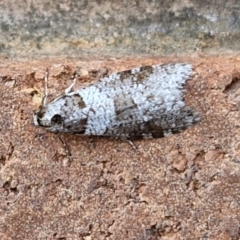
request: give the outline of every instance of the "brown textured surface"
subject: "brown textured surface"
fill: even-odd
[[[207,239],[239,239],[240,209],[239,204],[240,176],[240,58],[216,57],[215,58],[149,59],[94,61],[66,60],[60,59],[18,62],[2,59],[0,69],[0,194],[0,239],[161,239]],[[52,99],[69,85],[71,73],[77,68],[81,66],[82,80],[78,82],[78,86],[86,84],[97,76],[96,70],[104,71],[108,69],[112,72],[150,64],[164,63],[172,61],[186,61],[194,65],[195,73],[187,88],[187,101],[200,111],[203,116],[202,122],[182,133],[168,138],[138,141],[134,143],[141,154],[137,155],[130,146],[124,142],[100,138],[92,139],[69,135],[62,136],[70,147],[72,158],[66,156],[65,148],[57,136],[42,129],[32,126],[32,112],[37,108],[42,96],[43,86],[42,78],[46,67],[50,67],[50,80],[49,85]]]

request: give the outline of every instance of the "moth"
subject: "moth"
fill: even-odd
[[[34,125],[42,127],[51,132],[57,133],[62,132],[77,134],[88,136],[104,136],[127,140],[155,138],[163,137],[180,132],[197,123],[201,120],[200,114],[191,107],[186,105],[184,101],[184,86],[186,82],[190,77],[192,73],[192,65],[184,63],[171,63],[173,64],[156,65],[141,67],[115,73],[101,79],[95,83],[89,85],[76,90],[72,89],[79,76],[76,73],[72,84],[65,91],[64,93],[52,101],[47,104],[47,90],[48,70],[45,75],[45,96],[42,104],[38,110],[34,112],[33,119]]]

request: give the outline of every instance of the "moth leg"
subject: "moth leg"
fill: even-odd
[[[90,145],[92,149],[96,148],[96,138],[98,137],[94,136],[96,137],[92,136],[88,136],[88,137],[90,144]]]
[[[49,73],[49,69],[47,68],[45,72],[44,83],[44,90],[45,88],[44,92],[44,96],[42,100],[42,106],[45,106],[47,101],[48,93],[48,81]]]
[[[74,73],[74,77],[73,81],[70,86],[66,89],[65,89],[64,93],[65,91],[65,94],[67,94],[73,91],[73,88],[77,80],[78,76],[77,72]]]
[[[72,155],[71,152],[70,148],[64,139],[58,134],[57,135],[58,137],[61,142],[62,143],[66,153],[66,155],[70,157]]]
[[[138,150],[138,149],[131,140],[126,139],[125,141],[129,143],[127,144],[131,144],[130,145],[137,154],[141,154],[140,153]]]

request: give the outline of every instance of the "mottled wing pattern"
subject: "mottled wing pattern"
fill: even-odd
[[[43,127],[52,132],[67,132],[88,135],[107,136],[125,139],[152,138],[166,136],[173,133],[177,133],[200,121],[200,117],[198,113],[190,107],[185,105],[184,98],[184,85],[186,81],[190,76],[192,72],[192,65],[178,63],[171,64],[141,67],[117,73],[112,74],[95,83],[75,91],[68,91],[51,102],[40,107],[40,109],[34,113],[33,120],[35,125]]]
[[[163,65],[149,66],[137,68],[113,74],[97,82],[95,86],[108,96],[108,101],[113,102],[114,110],[110,119],[108,119],[106,131],[101,135],[106,136],[112,136],[129,139],[147,138],[162,137],[179,132],[196,123],[200,120],[199,114],[189,107],[185,106],[183,95],[184,95],[183,86],[192,73],[192,65],[176,63]]]

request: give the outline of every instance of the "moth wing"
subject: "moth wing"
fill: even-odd
[[[185,82],[190,76],[192,73],[192,67],[190,64],[182,63],[173,63],[169,64],[157,65],[150,66],[146,66],[132,69],[120,72],[114,73],[102,79],[96,83],[94,85],[100,88],[104,91],[112,90],[113,89],[121,91],[126,91],[134,85],[136,87],[141,84],[148,87],[168,88],[174,89],[175,88],[182,89]]]
[[[191,126],[197,123],[201,120],[200,114],[192,108],[188,106],[184,106],[176,112],[172,111],[173,112],[161,113],[158,109],[151,112],[152,116],[148,116],[144,119],[133,119],[132,115],[133,116],[139,113],[135,110],[132,111],[131,108],[128,115],[127,113],[127,117],[122,115],[126,115],[127,109],[123,112],[117,116],[115,123],[109,126],[106,136],[114,136],[118,138],[128,139],[133,140],[144,138],[158,138],[163,137],[174,134],[179,133]]]
[[[200,121],[200,115],[192,108],[185,106],[183,95],[183,87],[186,81],[190,76],[192,72],[192,68],[191,64],[178,63],[172,64],[149,66],[133,69],[113,74],[102,80],[96,84],[114,101],[115,113],[113,124],[109,125],[107,135],[131,139],[159,137],[163,137],[167,135],[180,132],[190,126]]]

